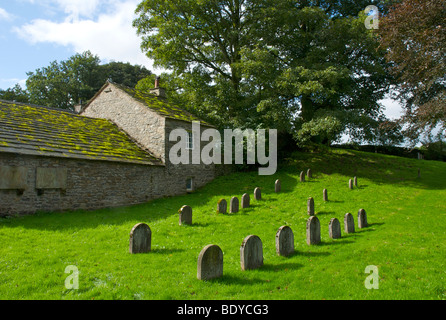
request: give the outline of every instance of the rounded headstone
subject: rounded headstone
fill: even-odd
[[[263,265],[263,252],[262,241],[258,236],[254,235],[250,235],[245,238],[240,248],[240,256],[241,268],[242,270],[257,269]]]
[[[294,236],[293,232],[291,228],[287,226],[283,226],[278,229],[278,230],[275,237],[276,251],[277,254],[281,256],[287,256],[291,255],[294,251]]]
[[[307,172],[307,176],[308,178],[312,178],[312,173],[311,169],[308,169]]]
[[[327,189],[323,189],[323,201],[328,201],[328,193]]]
[[[353,217],[351,213],[346,213],[344,217],[344,229],[345,233],[353,233],[355,232],[354,221]]]
[[[227,201],[224,199],[220,199],[217,204],[217,212],[220,213],[226,214],[227,212]]]
[[[249,194],[246,193],[242,195],[241,202],[241,207],[244,208],[248,208],[250,205],[250,198]]]
[[[353,183],[352,179],[349,179],[349,189],[353,189]]]
[[[230,201],[230,213],[237,213],[239,210],[239,201],[237,197],[232,197]]]
[[[308,215],[313,216],[314,216],[314,200],[311,196],[307,201],[307,211]]]
[[[358,181],[356,176],[355,175],[353,182],[354,182],[354,186],[356,186],[357,188],[358,184]]]
[[[179,211],[179,225],[187,224],[190,225],[192,224],[192,209],[190,206],[186,205],[184,205]]]
[[[133,254],[142,253],[146,253],[151,251],[151,230],[147,224],[144,223],[140,223],[135,225],[132,229],[130,233],[129,246],[129,252]]]
[[[307,243],[308,245],[312,245],[319,244],[321,241],[320,227],[320,223],[317,217],[316,216],[312,216],[307,220],[306,229],[306,237]]]
[[[329,234],[330,238],[335,239],[341,238],[341,228],[339,220],[336,218],[332,218],[329,223]]]
[[[358,228],[364,228],[368,226],[367,219],[366,211],[364,209],[360,209],[358,212]]]
[[[257,187],[256,189],[255,187],[254,194],[254,199],[257,200],[261,200],[261,189]]]
[[[223,253],[220,247],[216,245],[211,244],[203,248],[199,255],[197,265],[197,278],[200,280],[209,280],[221,277],[223,274]]]
[[[300,182],[304,182],[305,180],[305,174],[303,170],[300,174]]]
[[[275,192],[277,193],[281,191],[281,182],[278,178],[275,182]]]

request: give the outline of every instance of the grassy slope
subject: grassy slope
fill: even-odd
[[[407,159],[368,153],[338,150],[328,154],[297,154],[292,162],[273,176],[258,176],[256,172],[235,174],[220,178],[191,195],[157,200],[146,204],[125,208],[100,210],[92,212],[44,213],[33,216],[0,220],[0,299],[446,299],[446,272],[444,266],[446,250],[446,167],[445,163]],[[197,257],[203,247],[210,243],[220,245],[224,254],[224,277],[210,282],[196,280]],[[264,266],[259,270],[241,271],[239,251],[243,239],[250,234],[257,234],[263,240]],[[152,253],[133,255],[128,253],[128,239],[131,228],[138,222],[147,222],[152,230]],[[321,223],[322,244],[308,247],[305,240],[306,201],[311,195],[315,200],[315,212]],[[281,225],[289,225],[294,232],[296,253],[286,259],[275,254],[275,233]],[[216,215],[216,203],[221,198],[239,197],[246,192],[250,194],[252,207],[230,215]],[[342,223],[345,212],[351,212],[355,219],[356,233],[347,235],[342,231],[342,239],[331,240],[328,235],[328,223],[333,216]],[[79,267],[79,290],[68,290],[64,288],[65,269],[69,264]],[[380,279],[378,290],[367,290],[363,284],[367,276],[364,272],[367,265],[377,265]],[[194,225],[179,227],[177,210],[184,204],[192,205]],[[369,228],[357,229],[357,212],[361,207],[367,211]],[[314,178],[304,183],[299,182],[299,172],[312,167]],[[262,201],[253,201],[252,192],[257,185],[262,188]],[[356,175],[360,187],[348,190],[348,180]],[[282,179],[282,193],[274,194],[274,180]],[[322,188],[328,188],[330,202],[322,202]],[[421,179],[417,178],[417,168],[421,168]]]

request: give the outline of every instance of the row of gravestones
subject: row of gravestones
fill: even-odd
[[[209,280],[221,277],[223,274],[223,252],[219,246],[211,244],[203,248],[199,255],[197,266],[197,278],[201,280]],[[263,265],[263,248],[261,239],[255,235],[250,235],[244,239],[240,248],[240,261],[242,270],[257,269]],[[292,229],[288,226],[281,226],[277,232],[275,237],[276,253],[282,256],[288,256],[294,253],[294,235]],[[313,216],[308,219],[306,227],[306,232],[307,244],[311,245],[320,243],[320,224],[317,217]],[[339,221],[334,217],[329,224],[329,234],[331,239],[336,239],[341,237],[341,229]],[[344,220],[345,233],[354,233],[354,222],[353,217],[350,213],[346,213]],[[361,209],[358,213],[358,224],[359,228],[367,227],[367,219],[365,210]]]
[[[197,278],[203,280],[215,279],[223,275],[223,254],[221,249],[215,245],[208,245],[201,251],[198,259]],[[240,249],[240,258],[242,270],[255,269],[263,265],[263,252],[262,243],[259,236],[251,235],[245,238]],[[129,249],[130,253],[143,253],[151,251],[151,231],[148,225],[143,223],[139,223],[133,227],[130,233]],[[282,226],[276,234],[276,253],[283,256],[288,256],[294,252],[294,235],[290,227],[286,226]],[[307,220],[306,231],[307,244],[311,245],[320,243],[320,223],[317,217],[314,216],[314,202],[313,198],[309,198],[308,203],[308,213],[311,217]],[[179,211],[179,224],[192,224],[192,207],[185,205]],[[341,237],[341,228],[338,219],[332,218],[329,224],[329,236],[333,239],[337,239]],[[344,217],[344,229],[346,233],[351,233],[355,232],[353,216],[348,212]],[[367,226],[367,217],[364,209],[358,210],[358,227],[363,228]],[[230,213],[238,212],[239,201],[237,197],[232,197],[230,203]],[[217,210],[220,213],[226,213],[227,205],[225,198],[218,201]],[[242,208],[247,208],[250,204],[250,199],[249,195],[245,193],[242,197]],[[260,188],[255,188],[253,197],[257,200],[261,200],[261,192]],[[281,181],[276,179],[275,186],[275,192],[281,192]],[[327,189],[323,189],[323,195],[324,201],[328,201]],[[300,175],[302,183],[306,178],[302,171]],[[308,169],[307,176],[312,177],[311,169]],[[354,182],[357,186],[357,180],[355,176]]]
[[[203,248],[199,255],[197,265],[197,278],[201,280],[208,280],[221,277],[223,274],[223,253],[219,246],[210,244]],[[255,235],[250,235],[244,239],[240,248],[240,261],[242,270],[257,269],[263,265],[263,248],[261,239]],[[133,227],[130,233],[129,246],[129,252],[133,254],[150,252],[152,233],[150,227],[144,223],[139,223]],[[275,235],[276,253],[282,256],[290,256],[294,251],[294,235],[292,229],[287,226],[281,226]],[[321,240],[320,223],[316,216],[311,216],[308,220],[306,226],[306,240],[308,245],[320,244]],[[332,218],[329,223],[329,236],[333,239],[337,239],[341,237],[341,228],[338,219]],[[346,233],[354,233],[355,231],[353,216],[348,212],[344,218],[344,229]],[[364,209],[358,210],[358,227],[361,228],[367,227],[367,217]]]
[[[239,210],[239,201],[237,197],[232,197],[230,201],[230,204],[229,213],[237,213]],[[221,213],[226,214],[227,212],[227,201],[224,199],[220,199],[217,203],[217,213]],[[241,202],[241,208],[248,208],[250,205],[250,198],[249,194],[246,193],[242,195]],[[254,190],[254,199],[257,200],[261,200],[261,189],[257,187]],[[276,180],[275,187],[276,192],[280,192],[280,180]]]

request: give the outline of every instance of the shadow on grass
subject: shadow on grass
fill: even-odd
[[[285,262],[281,263],[274,264],[270,263],[266,263],[260,268],[256,270],[268,272],[272,271],[276,272],[278,271],[282,271],[286,269],[298,269],[303,267],[303,265],[298,263],[290,262]],[[292,255],[288,256],[291,257]]]
[[[230,285],[234,284],[245,285],[256,285],[263,282],[267,282],[266,280],[257,278],[248,278],[241,276],[237,276],[224,274],[222,277],[210,280],[206,280],[213,283],[220,283]]]

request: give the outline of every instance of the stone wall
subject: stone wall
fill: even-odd
[[[26,186],[22,185],[19,189],[14,189],[9,186],[0,189],[0,216],[15,214],[28,214],[40,211],[60,211],[82,209],[97,209],[107,207],[115,207],[143,203],[155,198],[161,197],[165,195],[173,195],[179,190],[171,190],[172,181],[166,180],[164,167],[101,161],[80,160],[0,153],[0,168],[21,168],[18,170],[26,172]],[[46,172],[46,176],[41,174]]]
[[[4,180],[14,172],[14,177],[19,180],[0,186],[0,216],[19,214],[31,214],[37,212],[67,211],[80,209],[91,210],[110,207],[127,206],[146,202],[160,197],[186,194],[186,178],[193,178],[193,189],[201,187],[219,175],[228,173],[231,169],[220,165],[217,169],[212,166],[201,167],[200,165],[194,166],[154,166],[102,161],[82,160],[0,153],[0,173],[6,177],[0,176],[0,180]]]

